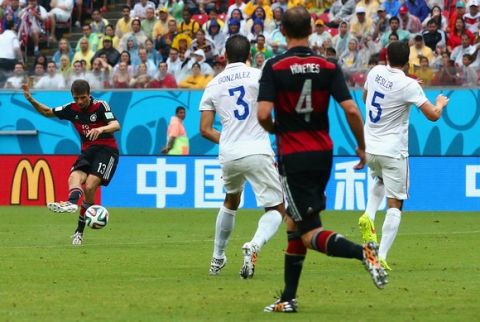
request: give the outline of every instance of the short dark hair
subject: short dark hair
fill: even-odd
[[[90,94],[90,87],[89,83],[85,80],[81,79],[78,79],[74,81],[71,86],[71,92],[75,94]]]
[[[389,23],[390,25],[392,21],[395,21],[400,22],[400,19],[396,16],[394,16],[389,19]]]
[[[11,30],[14,29],[15,25],[14,21],[12,20],[7,20],[6,23],[6,28],[7,30]]]
[[[435,24],[437,27],[438,25],[436,20],[432,18],[433,19],[430,19],[427,23],[427,25]]]
[[[393,41],[395,42],[390,43],[387,48],[387,55],[390,66],[395,67],[401,67],[405,66],[408,62],[409,61],[410,49],[407,43],[405,42],[397,41]]]
[[[311,22],[311,18],[310,14],[305,7],[301,6],[297,6],[287,10],[282,18],[281,25],[286,36],[290,38],[299,39],[306,38],[312,33]]]
[[[245,63],[249,57],[250,49],[250,43],[248,39],[244,36],[239,34],[235,34],[228,39],[225,46],[226,51],[226,55],[229,63],[233,63],[240,62]]]
[[[388,38],[391,39],[389,38],[393,36],[398,40],[399,40],[399,36],[398,33],[394,32],[392,32],[389,36]]]
[[[185,107],[181,106],[178,106],[175,111],[175,115],[176,114],[180,111],[182,111],[180,110],[186,111]]]

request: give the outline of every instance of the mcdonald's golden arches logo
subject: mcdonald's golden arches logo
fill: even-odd
[[[48,164],[45,160],[38,160],[33,166],[28,159],[22,159],[17,166],[14,175],[11,192],[11,205],[19,205],[21,196],[22,179],[24,172],[26,175],[28,200],[39,200],[39,192],[40,174],[43,172],[45,188],[45,196],[46,202],[54,202],[55,196],[54,185],[51,170]]]

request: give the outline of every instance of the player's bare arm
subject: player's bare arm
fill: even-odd
[[[266,131],[270,133],[274,133],[275,127],[274,128],[274,123],[272,118],[273,102],[265,101],[262,101],[258,102],[258,108],[257,117],[260,124]]]
[[[431,104],[431,102],[427,100],[425,103],[420,106],[420,108],[424,115],[431,121],[437,121],[440,117],[443,111],[443,110],[447,105],[449,101],[447,97],[442,94],[441,94],[437,96],[435,105]]]
[[[106,126],[90,129],[86,135],[87,139],[91,140],[92,141],[96,140],[102,133],[112,133],[117,131],[120,130],[120,123],[116,120],[112,120],[114,121],[110,121]]]
[[[41,114],[47,117],[53,117],[55,116],[53,110],[47,106],[39,102],[33,98],[30,92],[29,86],[26,84],[22,84],[22,88],[24,96],[29,103]]]
[[[359,158],[359,164],[355,165],[354,169],[362,169],[366,163],[365,154],[365,145],[363,127],[363,120],[359,110],[357,106],[353,100],[349,99],[342,102],[340,104],[345,113],[349,126],[353,133],[355,137],[357,144],[356,153]]]
[[[207,110],[209,111],[201,111],[200,130],[202,136],[211,141],[218,144],[220,140],[220,132],[214,128],[213,127],[214,120],[215,116],[215,112],[213,111]]]

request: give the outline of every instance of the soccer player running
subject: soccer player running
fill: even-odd
[[[267,312],[297,312],[296,293],[303,264],[308,248],[334,257],[355,258],[362,262],[378,288],[383,288],[387,282],[386,274],[378,262],[376,243],[368,243],[363,246],[350,241],[338,233],[323,228],[319,213],[326,207],[325,188],[329,179],[332,165],[333,144],[329,134],[328,107],[330,95],[336,100],[344,111],[346,118],[358,145],[356,152],[360,159],[355,169],[363,168],[365,159],[362,117],[348,90],[340,67],[335,63],[315,54],[309,47],[308,37],[311,33],[310,14],[304,7],[298,6],[287,10],[282,19],[281,29],[286,38],[288,50],[283,54],[270,59],[265,64],[260,82],[258,116],[260,124],[271,133],[275,133],[277,141],[279,168],[288,203],[287,220],[288,245],[285,254],[284,289],[279,299],[263,309]],[[271,117],[272,109],[275,113],[275,121]]]
[[[39,113],[47,117],[56,117],[72,122],[81,139],[81,154],[74,163],[68,180],[69,192],[68,201],[48,203],[48,208],[55,212],[76,212],[78,208],[78,202],[85,191],[84,199],[81,206],[77,229],[72,237],[72,245],[81,245],[83,241],[83,234],[85,226],[85,212],[94,202],[95,192],[100,185],[108,185],[115,172],[119,157],[118,146],[112,133],[119,130],[120,126],[109,106],[105,101],[97,100],[90,96],[90,87],[88,82],[84,80],[75,80],[71,86],[71,91],[74,102],[55,108],[51,108],[39,102],[32,97],[28,85],[22,85],[25,97]]]
[[[410,104],[416,105],[427,118],[432,121],[438,120],[448,102],[448,98],[441,94],[437,97],[435,105],[429,102],[417,81],[406,76],[404,71],[408,66],[410,49],[405,42],[394,42],[388,45],[387,54],[388,66],[381,65],[374,67],[368,74],[364,89],[363,98],[366,104],[366,121],[365,126],[366,156],[367,162],[374,180],[374,184],[369,192],[367,206],[365,212],[359,219],[359,225],[363,240],[378,242],[374,226],[375,214],[386,194],[387,197],[387,210],[382,230],[382,235],[378,254],[381,265],[387,270],[391,269],[386,261],[388,252],[397,234],[401,219],[403,200],[408,199],[409,176],[408,157],[408,135]]]
[[[255,193],[257,200],[265,209],[264,215],[260,218],[257,230],[252,240],[243,245],[244,262],[239,274],[244,279],[253,277],[257,254],[265,243],[272,238],[281,223],[284,212],[283,193],[268,134],[259,124],[257,118],[257,98],[261,71],[250,67],[245,64],[249,56],[250,50],[250,43],[246,37],[239,35],[233,35],[226,43],[226,57],[228,64],[223,72],[210,81],[203,95],[199,108],[201,112],[200,129],[203,136],[212,141],[219,144],[219,160],[222,166],[222,175],[226,192],[223,207],[219,210],[216,222],[214,249],[210,270],[210,275],[217,275],[227,262],[225,251],[230,235],[234,227],[236,211],[239,205],[242,192],[246,181],[250,183]],[[221,133],[213,128],[214,119],[217,112],[222,124]]]

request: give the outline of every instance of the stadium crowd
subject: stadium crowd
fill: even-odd
[[[116,21],[111,23],[101,15],[107,10],[107,1],[67,0],[0,0],[0,13],[2,32],[0,36],[0,80],[3,88],[19,88],[23,82],[29,82],[33,88],[50,89],[67,89],[75,79],[87,79],[93,89],[116,88],[204,88],[210,79],[223,70],[226,64],[224,53],[226,40],[232,35],[239,33],[247,36],[251,43],[250,65],[261,69],[265,60],[286,51],[286,41],[280,30],[282,16],[287,8],[301,4],[311,11],[313,33],[309,39],[310,47],[319,54],[337,60],[351,86],[363,86],[366,74],[371,67],[386,62],[386,49],[390,41],[400,40],[410,44],[409,76],[420,79],[425,86],[477,86],[480,76],[479,34],[480,22],[479,0],[402,0],[331,0],[254,0],[245,2],[241,0],[189,0],[129,1],[121,7],[121,14]],[[57,39],[55,29],[62,23],[70,24],[77,29],[81,28],[83,35],[75,45],[66,38]],[[46,57],[38,47],[43,36],[50,48],[57,48],[52,56]],[[94,5],[88,17],[82,21],[82,8],[86,5]],[[35,61],[28,71],[25,64],[27,59]],[[28,46],[33,46],[33,56],[26,56]]]

